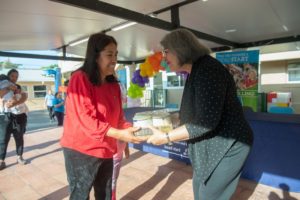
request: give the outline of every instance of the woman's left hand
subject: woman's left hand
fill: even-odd
[[[168,143],[168,140],[165,133],[153,127],[148,127],[152,130],[153,134],[154,135],[152,135],[148,138],[147,143],[150,143],[154,145],[160,145]]]

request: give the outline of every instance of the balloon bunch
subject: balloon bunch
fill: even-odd
[[[149,77],[152,77],[161,70],[165,70],[169,71],[169,68],[164,60],[162,59],[163,57],[161,52],[156,52],[156,53],[146,58],[144,63],[140,64],[140,69],[136,70],[133,75],[128,92],[128,96],[131,98],[139,98],[143,97],[143,92],[145,89],[145,84],[149,82]]]

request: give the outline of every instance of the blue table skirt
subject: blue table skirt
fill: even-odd
[[[252,150],[247,160],[243,170],[242,177],[247,179],[277,188],[283,188],[292,192],[300,192],[300,115],[273,114],[267,113],[260,113],[246,112],[245,114],[248,121],[254,132],[254,142]],[[172,145],[155,146],[148,144],[130,144],[130,146],[143,151],[181,161],[190,164],[187,153],[187,146],[185,142],[179,142]],[[155,108],[137,107],[139,108],[129,108],[125,109],[125,115],[127,120],[131,121],[135,113],[152,110]]]

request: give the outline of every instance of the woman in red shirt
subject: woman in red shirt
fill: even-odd
[[[121,94],[118,82],[113,75],[114,70],[117,60],[117,42],[113,37],[100,33],[90,36],[88,43],[85,61],[82,67],[73,73],[70,80],[67,93],[66,104],[66,112],[63,135],[61,139],[61,144],[63,148],[66,169],[70,190],[70,199],[75,200],[81,200],[88,199],[91,188],[93,185],[95,193],[95,199],[107,200],[111,200],[111,185],[113,165],[112,157],[117,152],[116,139],[127,142],[138,143],[143,141],[132,134],[138,129],[131,127],[130,123],[126,122],[123,112],[121,102]]]

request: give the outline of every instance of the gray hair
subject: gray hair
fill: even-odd
[[[189,30],[183,29],[177,29],[173,31],[164,36],[160,43],[166,49],[167,49],[176,55],[179,61],[180,66],[181,66],[188,63],[190,64],[196,61],[199,57],[210,54],[211,53],[210,49],[201,43],[199,41],[195,35],[191,32]]]

